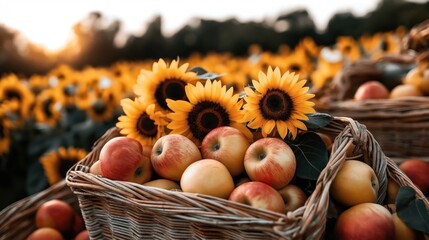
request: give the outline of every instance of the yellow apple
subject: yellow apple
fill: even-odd
[[[352,206],[361,203],[372,203],[376,202],[379,188],[379,182],[372,168],[364,162],[355,160],[346,160],[339,169],[337,174],[333,180],[330,189],[330,193],[333,199],[345,206]]]
[[[180,186],[179,184],[171,180],[167,179],[156,179],[151,181],[150,181],[143,184],[144,186],[148,186],[160,188],[168,190],[177,190],[181,191]]]
[[[285,203],[285,210],[286,212],[291,211],[293,211],[304,205],[307,199],[307,197],[303,190],[297,186],[292,184],[288,184],[288,185],[278,190],[278,191],[282,197]]]
[[[399,217],[396,212],[392,214],[394,224],[395,226],[395,240],[410,240],[417,239],[417,235],[415,231],[407,226]]]
[[[388,177],[387,188],[387,203],[390,204],[395,204],[396,202],[396,198],[400,188],[399,184],[390,177]]]
[[[180,185],[183,192],[199,193],[214,196],[225,199],[227,199],[234,188],[234,182],[232,177],[225,165],[220,162],[216,160],[210,159],[202,159],[191,164],[187,167],[183,173],[180,181]]]

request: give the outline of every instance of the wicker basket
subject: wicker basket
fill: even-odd
[[[0,213],[0,239],[8,240],[11,239],[17,240],[26,238],[30,233],[36,229],[35,220],[34,220],[36,212],[39,206],[45,202],[52,199],[58,199],[63,200],[70,204],[78,212],[80,212],[77,198],[66,184],[65,180],[64,180],[36,194],[29,196],[14,203],[3,209]]]
[[[346,153],[349,146],[355,144],[356,155],[372,166],[381,182],[378,200],[380,204],[386,199],[387,176],[390,176],[400,184],[410,186],[416,189],[409,179],[398,169],[396,164],[384,155],[377,142],[364,126],[349,118],[334,118],[333,122],[319,131],[336,137],[334,142],[328,165],[320,175],[315,189],[304,206],[292,212],[281,214],[254,208],[250,206],[205,195],[172,191],[126,182],[112,180],[88,173],[90,167],[98,158],[102,146],[109,140],[120,135],[118,128],[113,128],[108,131],[96,142],[92,151],[69,171],[66,178],[67,183],[78,198],[85,222],[90,235],[91,239],[269,239],[320,239],[324,236],[329,202],[329,187],[339,168],[346,158]],[[423,194],[417,189],[418,198],[424,198]],[[427,200],[425,204],[429,208]]]
[[[400,68],[396,68],[396,73],[386,73],[387,69],[391,66],[410,66],[412,59],[408,56],[392,56],[377,60],[363,60],[349,66],[345,67],[342,71],[326,89],[317,93],[318,98],[316,106],[318,111],[328,113],[335,116],[347,116],[365,125],[378,142],[386,155],[399,162],[412,157],[428,159],[429,155],[429,97],[411,97],[396,99],[383,99],[360,101],[353,100],[353,96],[359,85],[366,81],[377,80],[385,83],[391,79],[390,85],[394,86],[399,81],[408,68],[404,67],[401,72]]]

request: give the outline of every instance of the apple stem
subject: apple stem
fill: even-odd
[[[266,156],[266,154],[264,153],[260,153],[258,156],[259,161],[260,160],[263,160]]]
[[[213,145],[213,151],[218,151],[220,148],[220,143],[215,143],[217,144]]]

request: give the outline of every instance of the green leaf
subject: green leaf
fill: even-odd
[[[309,114],[307,115],[309,119],[307,121],[303,121],[303,122],[309,130],[312,130],[324,127],[329,124],[332,120],[334,118],[330,115],[325,113],[312,113],[314,114]]]
[[[194,72],[196,73],[198,78],[203,80],[207,80],[216,79],[224,75],[224,74],[211,73],[204,69],[204,68],[197,66],[190,69],[189,70],[190,72]]]
[[[296,176],[303,179],[317,180],[321,172],[326,166],[329,159],[328,152],[325,145],[323,141],[317,133],[311,132],[307,132],[300,136],[292,143],[290,145],[295,155],[296,159]]]
[[[406,225],[415,230],[420,231],[426,234],[429,234],[429,213],[424,204],[423,200],[416,198],[414,189],[410,187],[406,186],[402,186],[399,190],[396,200],[397,214],[398,216]]]

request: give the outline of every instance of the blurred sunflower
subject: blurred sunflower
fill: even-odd
[[[8,123],[9,122],[5,120],[5,118],[4,114],[2,110],[0,110],[0,155],[2,155],[8,152],[9,152],[9,148],[11,143],[10,134],[10,127]]]
[[[34,95],[29,88],[24,82],[21,82],[15,74],[11,74],[1,79],[0,84],[0,99],[2,103],[10,103],[11,108],[8,110],[15,112],[17,115],[13,122],[15,127],[20,127],[24,119],[28,118],[30,111],[33,106],[34,102]],[[16,106],[13,109],[12,106]]]
[[[165,114],[161,111],[156,111],[155,104],[149,104],[141,98],[136,98],[134,101],[130,99],[126,98],[127,99],[122,99],[120,103],[125,114],[125,116],[119,116],[116,126],[121,129],[120,133],[129,137],[137,140],[143,145],[153,145],[157,139],[166,134],[165,127],[168,123]]]
[[[85,109],[89,117],[93,120],[97,122],[105,122],[109,121],[113,119],[117,109],[119,108],[119,102],[121,98],[121,93],[120,89],[112,87],[107,87],[109,88],[104,88],[93,91],[90,95],[88,101],[89,105]]]
[[[77,94],[77,89],[79,88],[80,82],[80,74],[76,72],[77,73],[72,73],[66,78],[60,82],[54,87],[58,92],[62,94],[62,105],[66,108],[77,105],[76,104]]]
[[[76,163],[84,158],[88,153],[83,149],[71,147],[66,148],[61,146],[59,149],[50,152],[41,157],[40,160],[46,176],[50,185],[53,185],[58,182],[65,178],[68,170]]]
[[[29,85],[32,92],[36,95],[38,94],[45,89],[49,88],[49,82],[46,76],[44,75],[32,75],[28,80]]]
[[[352,37],[348,36],[341,36],[337,38],[336,44],[338,48],[341,52],[344,57],[351,63],[355,62],[357,60],[361,57],[361,51],[357,42]]]
[[[313,68],[313,64],[305,52],[304,49],[299,49],[297,48],[289,55],[286,58],[281,60],[282,64],[271,64],[268,66],[278,66],[281,70],[285,72],[287,71],[294,72],[303,79],[308,77],[311,72],[312,72]],[[264,70],[268,68],[267,66],[266,68],[260,70]]]
[[[252,81],[255,91],[250,87],[245,88],[246,97],[244,97],[245,103],[243,107],[245,112],[243,120],[248,123],[248,127],[255,129],[261,129],[264,137],[272,133],[275,128],[282,138],[286,137],[289,131],[293,140],[297,135],[298,129],[307,130],[306,125],[301,121],[308,120],[307,114],[315,112],[313,102],[309,101],[315,95],[308,93],[309,88],[304,86],[307,80],[299,80],[299,76],[288,72],[282,75],[278,66],[274,70],[269,66],[267,73],[260,72],[258,81],[254,80]]]
[[[186,95],[189,101],[167,99],[167,103],[173,112],[167,115],[171,121],[166,128],[172,129],[171,133],[176,133],[184,135],[199,145],[208,132],[217,127],[224,126],[230,126],[239,130],[250,139],[252,139],[252,134],[248,128],[241,122],[242,116],[241,108],[243,101],[239,99],[239,94],[233,94],[233,88],[229,89],[219,81],[206,80],[205,85],[198,81],[195,85],[189,84],[185,87]]]
[[[36,102],[35,107],[33,111],[36,122],[46,124],[52,127],[55,127],[62,117],[62,113],[61,108],[62,110],[61,99],[62,95],[56,91],[52,88],[42,90],[36,97]]]
[[[180,100],[187,100],[185,90],[185,86],[189,83],[194,83],[199,80],[195,72],[187,72],[188,66],[188,62],[180,66],[177,60],[173,60],[169,67],[163,59],[161,59],[153,64],[152,71],[148,71],[143,69],[138,77],[137,82],[134,87],[134,91],[136,95],[144,98],[147,102],[156,104],[156,107],[165,112],[170,112],[165,99]]]

